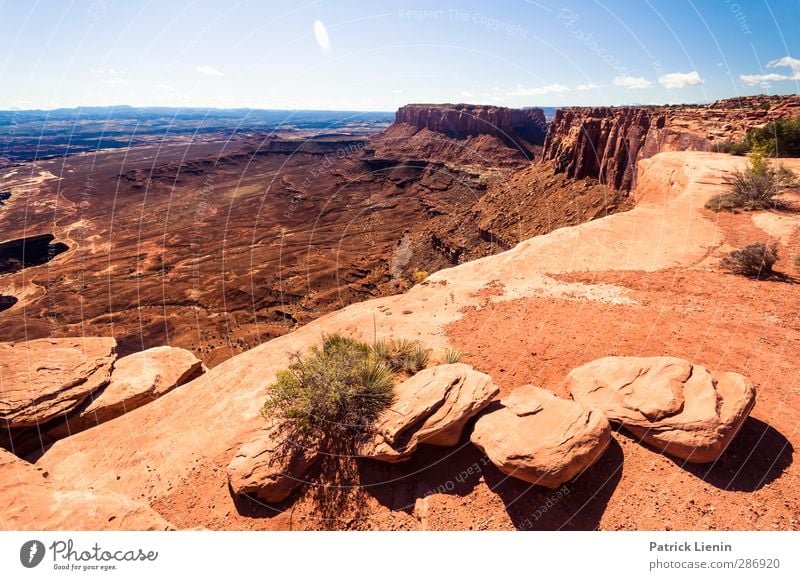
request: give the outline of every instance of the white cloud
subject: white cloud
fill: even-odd
[[[331,47],[330,40],[327,29],[324,23],[319,20],[314,20],[314,33],[315,39],[321,50],[324,55],[329,55],[331,51]]]
[[[114,77],[112,78],[106,79],[102,81],[104,84],[113,85],[126,85],[130,84],[128,80],[123,78],[118,77]]]
[[[756,74],[743,74],[739,76],[743,84],[750,86],[760,85],[764,88],[769,88],[769,83],[773,81],[796,80],[800,80],[800,59],[796,59],[788,56],[771,61],[767,64],[767,68],[790,68],[792,72],[790,75],[778,73]]]
[[[687,73],[670,73],[659,76],[658,81],[661,85],[668,89],[680,89],[689,86],[694,86],[702,84],[705,82],[699,75],[697,71],[692,71]]]
[[[220,77],[224,76],[224,73],[217,69],[213,67],[206,65],[198,65],[195,70],[199,73],[205,76],[214,77]]]
[[[787,56],[780,59],[774,60],[768,63],[767,68],[787,67],[791,68],[793,72],[793,77],[796,78],[800,75],[800,59],[795,59],[791,57]]]
[[[570,91],[570,88],[565,85],[559,84],[552,84],[541,87],[524,88],[519,86],[514,90],[507,92],[506,95],[511,97],[532,96],[537,96],[556,93],[562,93]]]
[[[585,84],[580,84],[575,87],[576,92],[577,91],[589,91],[598,89],[601,86],[594,83],[589,83]]]
[[[644,89],[648,88],[652,85],[651,81],[643,77],[636,77],[625,75],[615,77],[612,81],[614,85],[630,89]]]

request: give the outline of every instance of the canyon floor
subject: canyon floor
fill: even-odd
[[[49,476],[77,487],[115,493],[146,503],[177,528],[244,529],[800,529],[800,469],[794,461],[800,428],[794,417],[800,401],[796,354],[800,342],[799,299],[792,257],[800,251],[800,214],[789,212],[713,214],[702,206],[721,189],[726,174],[746,161],[726,155],[696,152],[667,152],[639,162],[634,209],[525,240],[507,251],[440,270],[404,293],[361,302],[324,315],[298,329],[225,360],[200,377],[137,410],[56,443],[34,460]],[[329,479],[315,477],[298,496],[277,507],[231,497],[225,469],[236,451],[264,423],[259,412],[268,385],[294,352],[304,350],[335,330],[365,339],[394,336],[420,340],[434,348],[450,346],[466,351],[465,362],[490,375],[503,393],[529,382],[564,395],[562,382],[569,369],[607,355],[672,355],[719,370],[740,371],[757,385],[757,406],[720,461],[706,465],[687,465],[646,448],[620,430],[601,459],[577,478],[552,491],[502,475],[467,438],[452,448],[423,447],[406,463],[391,465],[363,459],[342,460],[342,471]],[[780,280],[755,281],[723,272],[718,260],[733,248],[757,241],[773,241],[780,246]],[[800,172],[800,161],[785,160],[786,166]]]

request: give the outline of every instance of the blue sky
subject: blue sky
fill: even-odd
[[[700,102],[747,94],[800,92],[800,0],[692,0],[648,1],[524,0],[483,2],[421,1],[207,1],[65,0],[37,1],[0,0],[0,108],[50,108],[66,106],[108,105],[392,110],[408,102],[471,102],[513,106],[606,105],[633,103]]]

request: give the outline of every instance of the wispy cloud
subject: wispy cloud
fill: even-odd
[[[102,68],[98,69],[92,69],[91,72],[97,75],[116,75],[123,74],[121,70],[112,68]]]
[[[627,75],[616,76],[612,81],[614,85],[626,88],[639,90],[648,88],[653,85],[651,81],[643,77],[635,77]]]
[[[688,86],[694,86],[703,84],[705,82],[699,75],[698,71],[693,71],[686,73],[670,73],[659,76],[658,81],[663,87],[670,89],[677,89],[684,88]]]
[[[314,20],[314,37],[321,50],[324,55],[329,55],[331,51],[331,47],[329,35],[325,24],[319,20]]]
[[[791,74],[772,73],[760,74],[744,74],[740,75],[740,79],[745,85],[752,86],[760,85],[768,89],[770,82],[776,81],[795,80],[800,80],[800,59],[796,59],[789,56],[785,57],[771,61],[767,64],[767,68],[791,68]]]
[[[195,71],[205,76],[212,77],[220,77],[224,76],[224,73],[217,69],[211,66],[207,65],[200,65],[195,68]]]
[[[568,86],[561,84],[550,84],[540,87],[536,87],[526,88],[519,85],[517,88],[506,93],[506,95],[510,97],[531,96],[537,96],[549,94],[570,92],[570,88]]]
[[[601,86],[594,83],[589,83],[585,84],[580,84],[575,87],[576,92],[577,91],[589,91],[598,89]]]

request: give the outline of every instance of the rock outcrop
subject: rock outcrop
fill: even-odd
[[[304,477],[318,462],[321,456],[322,437],[305,436],[299,439],[285,422],[272,422],[257,432],[251,440],[241,447],[228,467],[228,479],[231,490],[234,494],[251,494],[271,503],[278,503],[288,498],[295,489],[305,482]]]
[[[470,440],[487,455],[490,461],[504,473],[531,483],[554,489],[576,476],[600,458],[611,440],[611,430],[607,419],[598,411],[589,409],[573,401],[559,398],[547,390],[531,386],[524,386],[514,390],[507,398],[501,401],[502,407],[481,416],[476,423]]]
[[[567,377],[567,388],[574,399],[603,413],[612,421],[619,423],[641,440],[666,453],[693,463],[705,463],[717,460],[736,434],[754,406],[756,395],[754,386],[744,376],[730,372],[710,372],[705,368],[681,359],[669,357],[606,357],[574,369]]]
[[[424,370],[395,387],[395,402],[381,414],[375,425],[375,437],[360,448],[360,455],[383,461],[396,462],[408,459],[420,444],[451,446],[457,443],[468,420],[486,407],[499,391],[488,375],[476,371],[467,364],[458,363],[435,366]]]
[[[5,451],[0,448],[0,530],[156,530],[174,529],[172,525],[148,506],[120,494],[83,488],[79,489],[55,480],[49,474]]]
[[[35,427],[74,410],[94,392],[108,383],[116,356],[116,341],[112,338],[49,338],[16,343],[0,343],[0,427],[14,429]]]
[[[456,104],[413,104],[402,107],[397,111],[395,122],[382,133],[371,138],[364,150],[365,157],[381,160],[411,159],[445,163],[460,166],[480,166],[486,168],[517,167],[526,165],[541,148],[546,132],[547,123],[542,109],[513,109],[502,107]]]
[[[122,415],[154,400],[203,373],[203,363],[189,351],[181,348],[162,346],[149,349],[120,358],[115,364],[108,385],[101,390],[91,395],[89,404],[78,411],[65,417],[65,421],[48,430],[48,435],[57,439],[89,428]]]
[[[460,104],[411,104],[399,108],[396,114],[395,123],[411,125],[419,130],[428,129],[458,139],[483,135],[492,135],[517,146],[521,140],[528,144],[543,145],[547,124],[542,108],[519,109],[491,106]]]
[[[636,186],[637,162],[664,151],[716,151],[725,143],[741,139],[749,128],[760,126],[771,120],[800,115],[800,97],[794,96],[766,97],[761,96],[725,100],[706,105],[581,108],[560,108],[548,128],[541,159],[551,162],[557,171],[576,179],[592,177],[614,188],[629,191]]]

